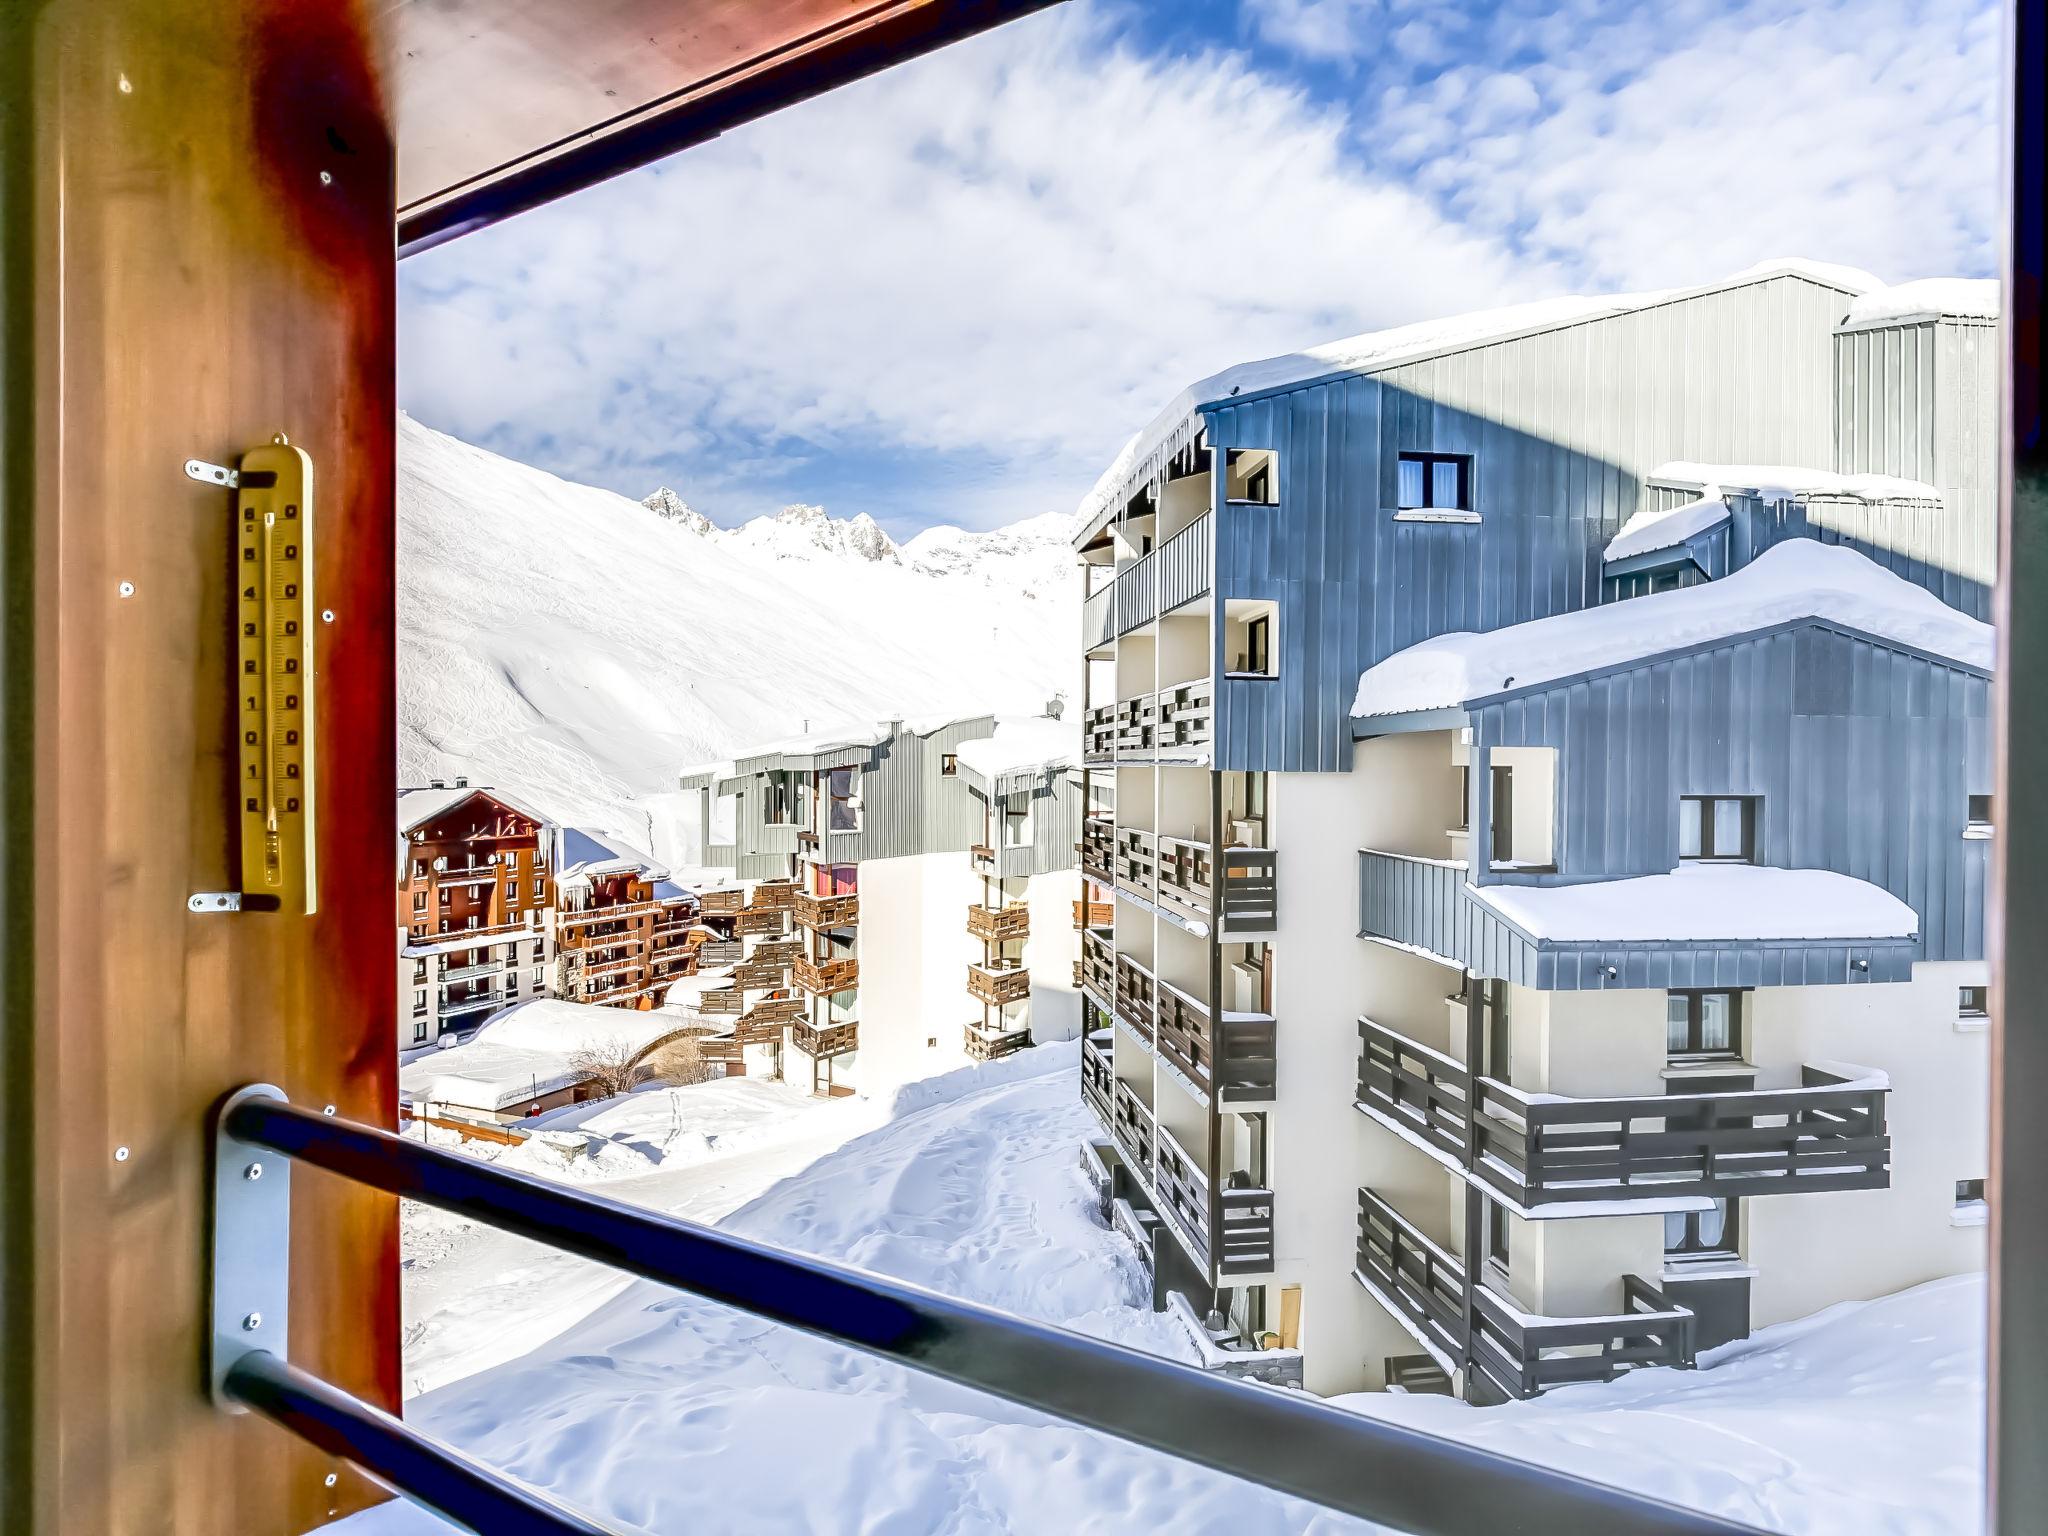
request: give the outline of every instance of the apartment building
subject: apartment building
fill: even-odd
[[[679,785],[697,796],[701,863],[728,876],[728,888],[704,891],[705,922],[733,924],[738,963],[729,986],[700,992],[702,1011],[746,1021],[747,1071],[775,1070],[822,1093],[846,1086],[881,1087],[1011,1051],[1035,1039],[1071,1038],[1078,1028],[1075,844],[1080,812],[1072,725],[981,716],[883,723],[770,744],[741,757],[686,772]]]
[[[398,802],[399,851],[398,1044],[401,1050],[435,1043],[448,1033],[467,1033],[508,1003],[545,995],[552,966],[553,936],[548,918],[554,903],[552,860],[556,826],[494,790],[457,778],[401,790]]]
[[[1755,1327],[1982,1265],[1986,1158],[1984,878],[1991,825],[1988,685],[1997,427],[1995,287],[1949,280],[1888,288],[1846,269],[1787,262],[1687,291],[1534,305],[1400,329],[1228,372],[1186,391],[1107,472],[1084,508],[1085,797],[1084,1095],[1104,1127],[1093,1156],[1115,1217],[1220,1356],[1290,1356],[1312,1391],[1408,1386],[1492,1402],[1649,1363],[1678,1365]]]
[[[696,893],[675,883],[651,856],[614,837],[588,829],[562,828],[556,877],[558,903],[553,918],[559,971],[554,988],[556,996],[578,1002],[644,1009],[659,1007],[676,981],[696,971],[700,903]]]

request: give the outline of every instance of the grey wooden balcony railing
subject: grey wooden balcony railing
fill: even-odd
[[[1114,1012],[1116,999],[1115,974],[1115,954],[1112,940],[1107,932],[1090,930],[1082,934],[1082,985],[1097,1001]]]
[[[1227,1103],[1252,1103],[1270,1100],[1275,1090],[1277,1068],[1275,1019],[1266,1013],[1224,1012],[1219,1020],[1210,1006],[1182,990],[1162,981],[1158,986],[1158,1047],[1164,1056],[1198,1091]]]
[[[1082,612],[1082,637],[1084,650],[1092,650],[1106,643],[1115,634],[1114,585],[1114,582],[1085,597]]]
[[[1152,1113],[1128,1081],[1119,1077],[1114,1080],[1113,1137],[1127,1163],[1143,1178],[1150,1180],[1153,1166],[1154,1119]]]
[[[1441,1359],[1481,1377],[1481,1397],[1528,1398],[1561,1384],[1609,1380],[1637,1366],[1693,1366],[1693,1314],[1637,1275],[1620,1276],[1622,1310],[1597,1317],[1549,1317],[1525,1313],[1510,1300],[1481,1284],[1468,1289],[1465,1265],[1373,1190],[1359,1190],[1357,1278]]]
[[[1361,925],[1364,933],[1459,962],[1467,958],[1467,867],[1464,863],[1368,850],[1361,854]]]
[[[1091,815],[1084,819],[1081,838],[1077,846],[1083,874],[1106,885],[1115,880],[1115,829],[1111,818]]]
[[[1194,1250],[1190,1256],[1203,1267],[1213,1266],[1219,1276],[1233,1277],[1269,1272],[1273,1266],[1274,1202],[1270,1188],[1226,1186],[1213,1192],[1205,1167],[1163,1124],[1158,1129],[1156,1171],[1152,1189],[1159,1208]]]
[[[1114,1134],[1116,1089],[1113,1061],[1113,1034],[1106,1029],[1083,1035],[1082,1046],[1082,1096],[1100,1120],[1106,1133]]]
[[[1473,1079],[1457,1059],[1363,1017],[1356,1102],[1366,1113],[1419,1140],[1513,1202],[1528,1208],[1561,1202],[1799,1194],[1886,1187],[1889,1182],[1889,1138],[1884,1125],[1888,1083],[1881,1075],[1841,1063],[1804,1066],[1798,1088],[1591,1098],[1524,1094],[1491,1078]]]
[[[1115,982],[1114,1011],[1117,1017],[1149,1047],[1154,1044],[1156,988],[1152,973],[1129,956],[1118,953],[1115,960]]]

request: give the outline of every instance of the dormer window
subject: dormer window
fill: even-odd
[[[1679,855],[1682,860],[1705,862],[1754,862],[1758,797],[1685,796],[1680,798]]]

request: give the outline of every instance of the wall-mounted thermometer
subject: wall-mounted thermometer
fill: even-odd
[[[238,643],[242,895],[288,911],[316,911],[313,667],[313,467],[307,454],[280,435],[243,455],[235,478],[239,584]]]

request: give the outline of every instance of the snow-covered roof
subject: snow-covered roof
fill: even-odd
[[[1568,885],[1490,884],[1470,887],[1474,897],[1536,941],[1625,943],[1667,941],[1697,943],[1785,940],[1868,940],[1910,938],[1919,924],[1912,907],[1877,885],[1832,871],[1731,864],[1688,864],[1671,873]]]
[[[549,818],[521,804],[500,790],[485,784],[410,786],[400,790],[397,797],[398,830],[402,833],[408,832],[476,795],[484,795],[545,827],[552,824]]]
[[[1802,466],[1706,463],[1694,461],[1672,461],[1658,466],[1646,478],[1652,483],[1698,490],[1704,497],[1721,497],[1746,491],[1765,500],[1786,500],[1806,498],[1838,498],[1872,502],[1901,501],[1940,501],[1940,491],[1929,483],[1888,475],[1869,473],[1845,473]]]
[[[1995,279],[1943,277],[1916,280],[1885,287],[1863,295],[1851,303],[1840,328],[1851,329],[1925,319],[1949,317],[1976,320],[1996,320],[2000,312],[2000,283]]]
[[[583,827],[566,827],[561,830],[558,878],[563,881],[587,880],[608,875],[638,873],[655,880],[665,879],[668,872],[653,856],[609,834]]]
[[[1604,559],[1611,562],[1676,546],[1730,519],[1730,510],[1726,501],[1716,497],[1699,499],[1670,508],[1641,510],[1632,516],[1604,551]]]
[[[1041,717],[998,719],[993,736],[962,742],[956,750],[959,765],[979,776],[991,788],[1006,776],[1047,773],[1069,767],[1079,761],[1079,732],[1075,722]]]
[[[636,1054],[686,1026],[688,1021],[672,1010],[641,1011],[550,999],[535,999],[512,1006],[491,1017],[467,1043],[420,1055],[400,1067],[400,1092],[409,1100],[492,1112],[571,1085],[589,1075],[572,1066],[573,1057],[587,1049],[608,1049],[615,1040]]]
[[[894,719],[841,725],[749,746],[735,757],[692,765],[681,770],[682,780],[707,779],[714,782],[738,776],[740,764],[774,757],[813,758],[877,747],[898,733],[925,737],[951,726],[992,717],[987,711],[936,711]]]
[[[1829,622],[1988,673],[1992,663],[1992,630],[1850,549],[1794,538],[1774,546],[1742,569],[1711,583],[1585,608],[1484,633],[1456,632],[1434,637],[1392,655],[1361,674],[1351,713],[1363,717],[1455,708],[1476,700],[1725,639],[1805,618]]]
[[[1273,358],[1239,364],[1206,377],[1185,388],[1125,446],[1079,504],[1076,542],[1086,541],[1131,472],[1172,435],[1181,422],[1200,407],[1242,394],[1256,394],[1345,373],[1368,373],[1517,336],[1555,329],[1785,276],[1797,276],[1847,294],[1861,294],[1883,286],[1872,274],[1834,264],[1787,258],[1762,263],[1730,277],[1693,288],[1591,296],[1560,296],[1411,323],[1330,342]]]

